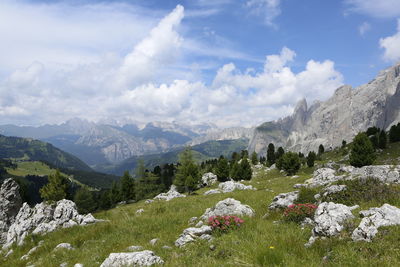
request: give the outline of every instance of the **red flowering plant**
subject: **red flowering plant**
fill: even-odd
[[[213,216],[209,217],[208,221],[208,225],[212,227],[213,230],[217,230],[223,232],[229,231],[230,230],[239,228],[244,222],[244,220],[236,216],[231,216],[228,215],[224,216]]]
[[[313,204],[307,204],[294,204],[290,205],[285,209],[283,213],[284,219],[286,221],[292,221],[298,223],[302,222],[307,217],[312,219],[314,216],[315,211],[317,208],[317,206]]]

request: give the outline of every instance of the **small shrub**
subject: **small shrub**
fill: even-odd
[[[244,222],[244,220],[236,216],[211,216],[208,220],[208,225],[209,225],[215,230],[223,232],[239,228]]]
[[[315,203],[316,201],[317,200],[313,197],[317,194],[318,194],[318,190],[317,189],[302,187],[299,192],[299,194],[298,198],[295,202],[296,204],[303,203]]]
[[[294,222],[298,223],[302,222],[305,218],[313,218],[314,216],[315,211],[317,208],[317,206],[313,204],[292,204],[285,209],[283,214],[285,222],[286,221]]]

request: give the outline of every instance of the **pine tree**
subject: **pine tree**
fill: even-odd
[[[110,198],[113,205],[121,201],[122,199],[122,197],[119,183],[115,182],[113,182],[112,185],[110,192]]]
[[[180,164],[177,169],[176,177],[174,183],[177,187],[178,191],[183,192],[187,190],[186,185],[186,180],[189,176],[196,181],[197,184],[199,184],[201,179],[198,167],[194,161],[193,159],[192,152],[190,148],[186,148],[179,156],[179,162]]]
[[[378,143],[378,147],[381,149],[385,149],[387,145],[387,136],[385,131],[383,130],[381,130],[379,134]]]
[[[318,155],[321,156],[325,151],[325,149],[323,145],[321,144],[320,143],[318,150]]]
[[[40,192],[41,198],[47,201],[57,201],[66,198],[68,189],[68,182],[66,178],[61,175],[59,170],[56,170],[55,174],[50,174],[48,177],[48,183],[40,189]]]
[[[162,186],[160,177],[150,172],[145,172],[143,177],[138,180],[136,186],[136,199],[138,200],[147,198],[151,198],[160,193],[164,187]]]
[[[228,162],[224,157],[220,157],[220,158],[218,161],[218,163],[216,169],[216,173],[218,181],[223,182],[227,181],[229,177],[229,171],[230,171]]]
[[[267,153],[267,161],[270,166],[274,164],[275,162],[276,157],[275,156],[275,149],[274,144],[270,143],[268,146]]]
[[[93,197],[93,193],[86,188],[82,187],[75,193],[74,197],[74,201],[77,206],[78,210],[79,213],[86,214],[95,211],[97,207],[96,208],[96,203]]]
[[[186,191],[190,194],[196,189],[198,184],[198,180],[197,180],[190,175],[186,177],[185,183]]]
[[[256,152],[254,151],[251,156],[251,161],[253,165],[259,164],[258,163],[258,156]]]
[[[316,153],[314,151],[310,151],[308,154],[307,159],[307,166],[309,167],[313,167],[316,159],[317,157]]]
[[[280,146],[275,154],[275,162],[285,154],[285,152],[283,148],[281,147]]]
[[[390,128],[389,135],[389,139],[391,143],[400,141],[400,123],[396,124],[398,125],[394,125]]]
[[[234,162],[233,163],[231,167],[230,174],[230,176],[231,178],[236,181],[240,180],[240,175],[241,175],[240,171],[240,167],[238,162],[236,161]]]
[[[342,140],[342,148],[346,147],[347,143],[345,140]]]
[[[371,165],[374,161],[376,157],[373,145],[371,141],[365,133],[358,133],[360,134],[356,135],[353,141],[350,157],[350,164],[353,166],[357,167],[361,167],[367,165]]]
[[[122,200],[126,201],[135,199],[135,182],[133,178],[129,173],[128,171],[125,171],[124,174],[121,179],[121,194]]]
[[[282,169],[289,175],[293,175],[297,173],[301,166],[300,159],[297,153],[291,152],[286,152],[282,157]]]
[[[239,179],[246,180],[251,180],[252,176],[252,170],[248,160],[246,156],[245,158],[242,159],[239,166]]]

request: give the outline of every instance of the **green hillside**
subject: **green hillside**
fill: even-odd
[[[125,170],[133,171],[136,167],[137,163],[141,158],[144,162],[146,167],[150,169],[158,165],[162,165],[166,163],[174,163],[178,162],[178,155],[182,152],[184,148],[181,148],[176,150],[164,153],[139,156],[132,157],[123,161],[122,163],[115,165],[105,165],[97,166],[95,169],[99,171],[117,175],[122,175]],[[247,149],[248,139],[239,139],[237,140],[232,140],[210,141],[194,146],[192,148],[194,159],[199,163],[208,159],[217,158],[221,155],[229,158],[233,152],[239,152],[242,150]]]
[[[85,227],[74,227],[57,231],[44,236],[34,236],[21,247],[13,247],[14,252],[3,266],[25,266],[28,261],[20,261],[21,257],[40,241],[44,240],[44,245],[32,254],[29,261],[37,266],[58,266],[65,261],[70,266],[80,262],[86,266],[99,266],[110,253],[128,252],[127,247],[135,245],[153,251],[165,261],[165,266],[330,266],[400,266],[400,253],[396,245],[399,241],[400,226],[380,228],[379,233],[372,242],[352,242],[350,236],[352,231],[361,219],[356,219],[353,224],[346,225],[345,229],[340,236],[319,240],[312,246],[308,248],[304,246],[311,235],[311,226],[302,227],[292,222],[284,222],[282,212],[272,212],[268,210],[268,205],[277,194],[294,190],[293,185],[309,179],[315,169],[302,166],[297,177],[288,177],[276,170],[266,172],[262,171],[250,181],[243,183],[255,186],[257,191],[237,191],[230,193],[211,195],[202,195],[208,188],[204,188],[185,198],[178,198],[168,202],[159,201],[146,205],[144,201],[118,207],[107,211],[95,213],[95,217],[109,221]],[[226,233],[213,233],[214,239],[211,244],[206,241],[199,240],[182,248],[175,247],[174,242],[188,225],[188,219],[201,216],[207,208],[212,207],[219,201],[231,197],[253,208],[256,214],[254,218],[243,217],[244,222],[240,228]],[[391,145],[380,153],[378,160],[384,157],[398,156],[400,151],[400,143]],[[323,159],[315,163],[319,165],[336,158],[343,159],[343,151],[337,149],[323,155]],[[360,208],[353,211],[354,216],[362,209],[379,206],[385,203],[378,197],[373,201],[359,202]],[[62,242],[68,242],[77,249],[69,251],[54,251],[54,247]],[[160,239],[154,246],[148,242],[156,237]],[[400,198],[391,204],[400,206]],[[142,214],[135,213],[139,209],[145,209]],[[172,247],[166,250],[163,246]],[[395,163],[400,163],[397,157]]]
[[[7,137],[0,134],[0,158],[5,158],[19,160],[42,161],[48,162],[53,165],[59,168],[65,168],[77,170],[89,171],[93,170],[89,166],[79,159],[78,158],[59,149],[50,144],[40,141],[27,138],[11,137]]]

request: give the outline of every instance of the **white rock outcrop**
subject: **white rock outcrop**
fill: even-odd
[[[394,206],[387,204],[385,204],[380,207],[373,208],[366,210],[360,211],[360,216],[364,217],[361,221],[358,227],[353,231],[352,236],[353,241],[365,241],[370,242],[375,236],[378,232],[378,228],[380,227],[396,225],[400,225],[400,209]]]
[[[69,243],[61,243],[57,245],[54,250],[59,250],[63,249],[68,250],[74,250],[74,247]]]
[[[306,181],[306,185],[307,183],[309,187],[315,187],[328,185],[344,178],[343,176],[337,176],[335,175],[336,171],[334,169],[328,168],[320,168],[316,170],[315,170],[313,174],[313,178],[310,179]]]
[[[202,186],[210,186],[216,183],[217,181],[217,175],[216,175],[211,172],[207,172],[209,173],[205,173],[202,177],[201,180]]]
[[[345,205],[341,204],[337,204],[332,202],[322,202],[318,207],[315,213],[314,217],[314,221],[315,225],[312,231],[312,235],[309,241],[306,246],[312,245],[318,237],[329,237],[337,235],[342,231],[344,227],[344,223],[351,219],[355,218],[351,211],[354,209],[358,208],[358,206],[349,207]]]
[[[294,202],[298,199],[299,193],[299,191],[295,191],[291,192],[285,193],[278,194],[280,195],[275,196],[272,202],[269,206],[270,211],[271,210],[276,209],[281,209],[286,208],[290,205],[294,204]]]
[[[245,216],[249,216],[251,217],[255,215],[254,211],[250,206],[242,204],[241,202],[232,198],[228,198],[226,199],[218,202],[215,206],[216,207],[206,209],[205,213],[200,217],[202,221],[207,221],[209,217],[214,216],[230,215]]]
[[[9,227],[13,224],[18,213],[22,205],[22,199],[19,193],[19,186],[13,179],[9,178],[2,183],[0,190],[0,245],[5,243],[7,240],[7,234]]]
[[[377,179],[384,183],[400,183],[400,165],[370,165],[368,166],[364,166],[360,168],[356,168],[351,166],[343,166],[338,170],[347,173],[353,178],[360,178],[358,177],[364,178],[369,177]]]
[[[111,253],[107,259],[99,266],[102,267],[113,267],[134,266],[150,266],[159,264],[163,264],[164,262],[160,257],[155,255],[153,251],[145,250],[140,252],[118,253]]]
[[[44,202],[36,205],[33,209],[26,203],[23,204],[16,217],[14,222],[10,227],[7,233],[7,241],[4,247],[8,247],[15,242],[19,245],[21,245],[28,234],[32,233],[37,234],[45,234],[55,230],[58,228],[64,228],[79,225],[85,225],[97,222],[98,221],[90,214],[84,215],[80,215],[74,202],[63,199],[54,204],[48,204]]]
[[[256,190],[253,186],[249,185],[247,185],[247,186],[239,182],[229,181],[218,184],[220,185],[219,186],[219,189],[224,193],[232,192],[235,190]]]
[[[197,241],[195,240],[199,238],[209,240],[211,237],[212,228],[208,225],[204,225],[200,227],[191,227],[184,230],[183,232],[175,242],[175,246],[180,247],[182,247],[191,242]]]
[[[175,198],[176,198],[186,197],[186,195],[180,194],[177,190],[175,185],[171,185],[171,186],[169,191],[165,193],[161,193],[153,198],[157,200],[162,200],[169,201]]]

